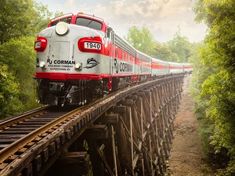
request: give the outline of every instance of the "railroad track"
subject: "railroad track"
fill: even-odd
[[[87,109],[91,107],[101,100],[97,100],[87,105],[83,105],[85,106],[74,108],[76,107],[67,107],[63,108],[59,107],[44,107],[35,109],[18,116],[7,119],[0,122],[0,175],[8,175],[9,171],[9,167],[11,169],[15,166],[10,166],[19,158],[32,148],[36,146],[47,136],[51,134],[69,121],[74,118],[74,116]],[[54,144],[53,148],[58,148],[60,144],[62,144],[64,139],[61,139],[56,145]],[[85,120],[81,124],[85,125]],[[15,176],[12,172],[11,174]]]
[[[29,133],[39,127],[48,122],[48,120],[52,120],[46,115],[48,114],[47,107],[42,107],[44,108],[39,108],[26,113],[16,117],[10,118],[0,123],[0,152],[6,148],[14,142],[18,140],[28,133]]]
[[[46,106],[44,107],[38,108],[27,112],[21,115],[4,120],[0,122],[0,160],[1,166],[7,165],[10,161],[17,157],[17,152],[20,153],[22,149],[27,143],[28,147],[32,145],[41,138],[37,136],[42,130],[44,126],[48,126],[45,124],[50,124],[51,122],[55,121],[60,117],[75,108],[71,107],[64,108],[50,107]],[[28,142],[32,142],[31,144]]]
[[[155,86],[163,81],[170,82],[172,79],[176,84],[177,80],[182,80],[183,74],[179,75],[172,75],[123,89],[113,93],[90,104],[74,109],[68,109],[60,110],[47,107],[41,108],[23,115],[0,122],[0,175],[10,175],[14,176],[31,175],[44,175],[46,171],[65,150],[67,150],[70,145],[77,140],[79,136],[101,116],[116,104],[132,94]],[[180,87],[179,83],[178,87]]]

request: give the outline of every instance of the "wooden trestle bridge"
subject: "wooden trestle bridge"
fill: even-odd
[[[0,175],[21,176],[59,175],[63,176],[82,175],[92,175],[97,176],[108,175],[112,176],[133,175],[148,176],[163,175],[166,170],[166,160],[168,159],[173,136],[173,122],[179,105],[181,94],[184,74],[173,74],[126,88],[111,94],[88,105],[71,110],[59,110],[54,108],[46,107],[37,109],[17,117],[11,118],[0,122]]]

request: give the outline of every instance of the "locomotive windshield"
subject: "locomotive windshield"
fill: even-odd
[[[76,24],[81,26],[85,26],[93,29],[100,30],[102,29],[102,23],[99,22],[91,19],[79,17],[79,18],[76,19]]]
[[[50,26],[55,26],[58,22],[62,21],[67,23],[70,24],[71,22],[72,17],[71,16],[69,17],[61,18],[61,19],[51,22]]]

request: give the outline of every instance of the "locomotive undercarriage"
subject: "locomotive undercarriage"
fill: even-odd
[[[53,81],[45,79],[38,79],[38,95],[40,103],[44,104],[57,106],[74,105],[79,105],[81,106],[90,102],[95,99],[102,97],[106,95],[111,91],[115,91],[122,88],[126,87],[135,82],[131,81],[131,77],[121,77],[117,78],[113,77],[110,84],[110,79],[93,80],[59,81]],[[141,78],[143,79],[139,79],[139,81],[143,81],[147,79]]]
[[[102,80],[89,80],[67,81],[52,81],[43,79],[39,79],[41,80],[38,80],[38,94],[40,103],[45,104],[58,106],[73,105],[83,105],[93,100],[102,96],[108,92],[104,86],[104,81]]]

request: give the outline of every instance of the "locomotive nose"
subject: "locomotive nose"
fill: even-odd
[[[69,28],[67,23],[64,22],[60,22],[56,24],[55,30],[57,35],[61,36],[65,35],[69,32]]]

